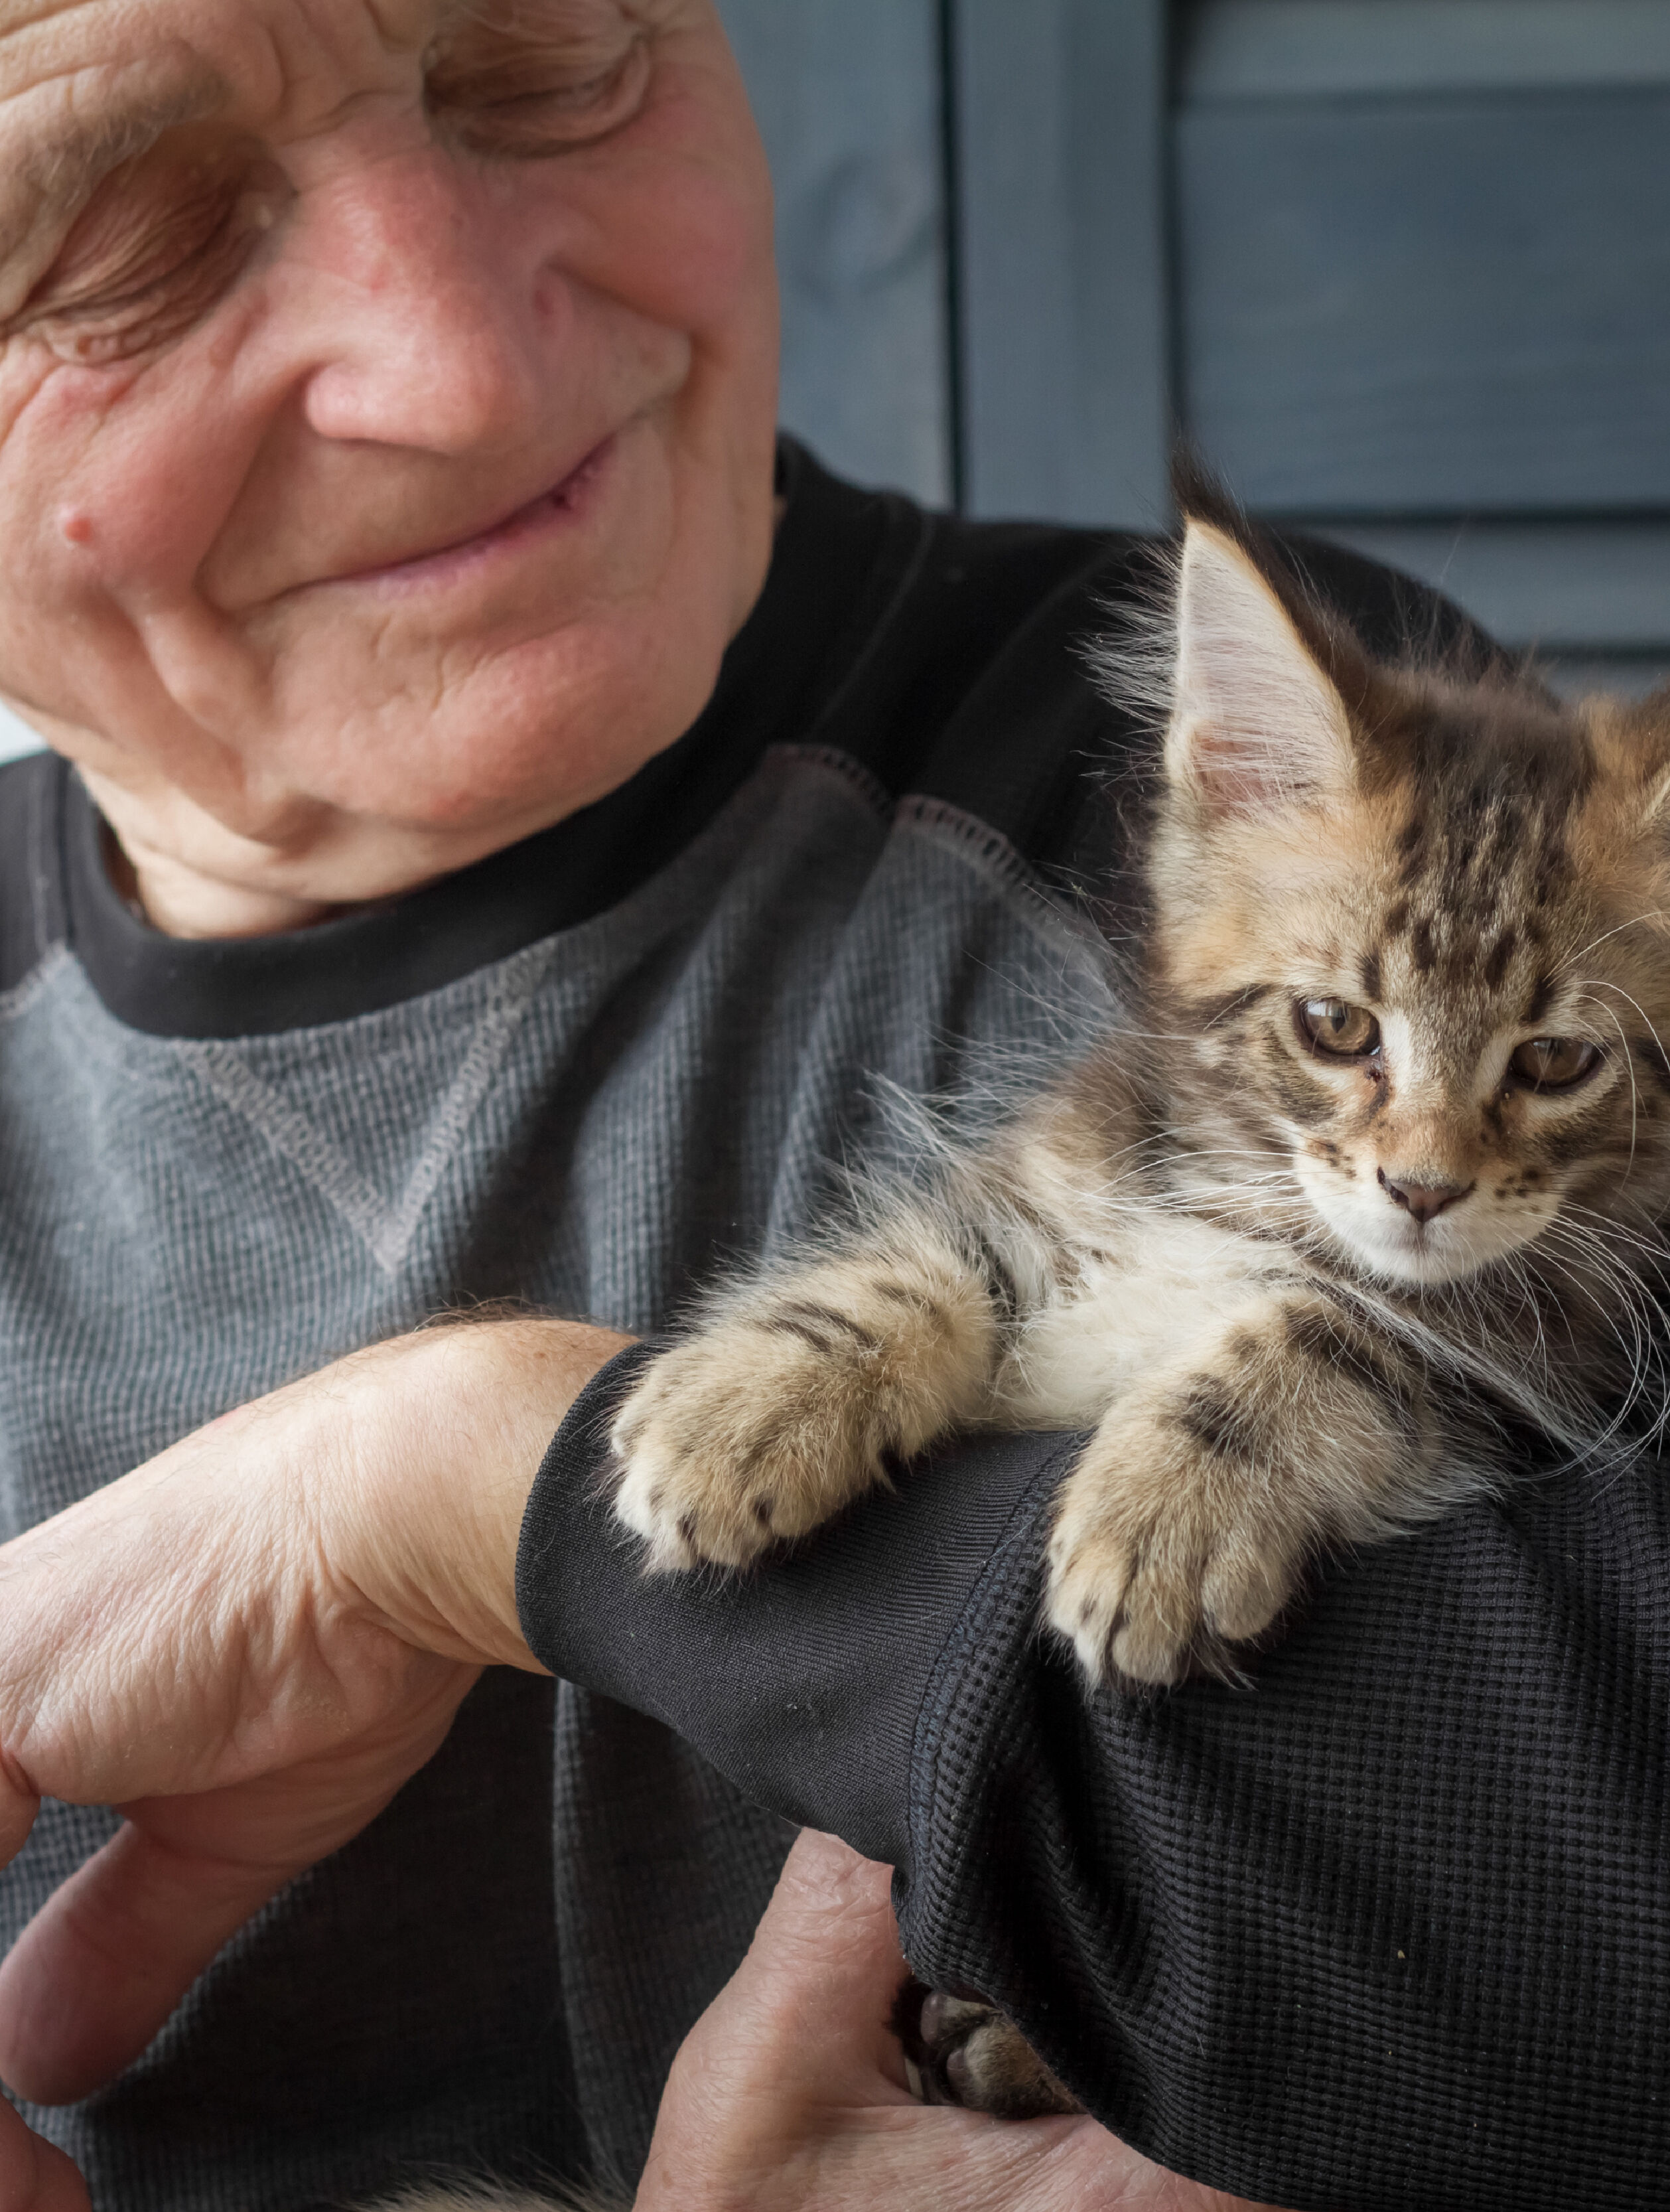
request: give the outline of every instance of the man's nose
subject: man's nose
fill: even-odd
[[[519,444],[540,413],[564,286],[539,283],[536,260],[515,223],[493,225],[483,193],[444,151],[428,149],[356,172],[351,194],[321,193],[295,246],[317,305],[308,319],[316,364],[307,377],[304,409],[309,426],[322,437],[403,446],[437,453],[480,452]]]
[[[1417,1222],[1424,1224],[1468,1195],[1474,1185],[1418,1181],[1398,1176],[1388,1176],[1383,1168],[1377,1170],[1377,1180],[1394,1205],[1407,1212]]]

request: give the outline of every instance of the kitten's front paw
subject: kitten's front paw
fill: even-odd
[[[655,1359],[618,1414],[610,1439],[623,1471],[615,1508],[619,1519],[647,1540],[650,1571],[691,1567],[702,1560],[741,1567],[774,1544],[815,1529],[858,1495],[886,1480],[889,1459],[912,1457],[939,1432],[979,1383],[986,1349],[977,1325],[966,1327],[949,1300],[892,1297],[855,1267],[840,1285],[844,1302],[808,1295],[804,1284],[759,1293],[744,1310]]]
[[[1048,1555],[1047,1619],[1072,1646],[1092,1683],[1111,1672],[1136,1684],[1174,1683],[1199,1664],[1221,1661],[1224,1646],[1253,1638],[1270,1626],[1290,1597],[1315,1533],[1245,1467],[1230,1467],[1163,1418],[1107,1420],[1063,1490]]]
[[[844,1376],[810,1346],[745,1326],[717,1328],[655,1359],[618,1414],[610,1438],[622,1472],[616,1501],[616,1517],[646,1540],[649,1571],[685,1569],[707,1561],[736,1568],[748,1564],[774,1542],[808,1531],[877,1477]]]
[[[611,1439],[623,1473],[615,1507],[619,1519],[647,1540],[650,1571],[691,1567],[702,1560],[741,1567],[773,1544],[813,1530],[859,1494],[885,1481],[890,1458],[910,1458],[985,1398],[997,1328],[983,1279],[926,1240],[908,1249],[861,1253],[743,1290],[705,1330],[653,1360],[617,1416]]]

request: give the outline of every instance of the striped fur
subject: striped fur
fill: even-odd
[[[1318,1552],[1391,1538],[1501,1480],[1504,1428],[1528,1422],[1576,1458],[1597,1458],[1631,1411],[1666,1420],[1661,1297],[1670,1168],[1670,698],[1564,706],[1523,669],[1487,661],[1377,665],[1233,511],[1198,495],[1167,602],[1150,624],[1096,655],[1108,690],[1155,722],[1157,796],[1146,854],[1151,921],[1127,1021],[987,1141],[932,1143],[920,1184],[871,1194],[858,1224],[788,1265],[725,1287],[641,1378],[616,1422],[619,1518],[644,1540],[651,1570],[742,1564],[812,1528],[954,1425],[1086,1428],[1094,1433],[1056,1504],[1044,1613],[1091,1680],[1163,1685],[1199,1666],[1229,1670],[1236,1645],[1272,1628]],[[960,2100],[1003,2112],[1062,2108],[1017,2033],[990,2008],[966,2005],[918,2069]]]
[[[1047,1613],[1091,1676],[1164,1683],[1267,1627],[1320,1548],[1376,1540],[1427,1519],[1495,1479],[1491,1440],[1505,1419],[1529,1419],[1576,1452],[1596,1450],[1624,1399],[1661,1393],[1658,1291],[1670,1182],[1669,701],[1568,708],[1512,666],[1376,665],[1247,527],[1222,508],[1191,520],[1159,647],[1103,656],[1103,676],[1160,708],[1158,799],[1148,850],[1153,921],[1131,1019],[986,1143],[943,1150],[922,1188],[872,1196],[861,1224],[788,1267],[727,1286],[642,1379],[616,1422],[620,1518],[645,1539],[652,1570],[746,1561],[814,1528],[953,1425],[1090,1427],[1096,1433],[1061,1497],[1049,1557]],[[1323,1048],[1357,1024],[1375,1048],[1344,1055]],[[1568,1088],[1523,1076],[1527,1054],[1539,1069],[1579,1068]]]

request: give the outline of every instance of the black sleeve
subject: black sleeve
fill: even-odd
[[[1645,1461],[1600,1486],[1582,1473],[1539,1480],[1352,1560],[1328,1563],[1242,1688],[1197,1680],[1156,1698],[1085,1694],[1070,1662],[1036,1628],[1041,1547],[1050,1502],[1077,1446],[1061,1435],[959,1439],[797,1553],[742,1578],[646,1577],[608,1515],[602,1436],[640,1351],[606,1369],[565,1423],[539,1474],[523,1531],[518,1595],[531,1645],[552,1670],[666,1722],[754,1798],[893,1864],[905,1950],[925,1980],[993,1996],[1106,2124],[1165,2166],[1265,2203],[1341,2212],[1623,2212],[1670,2204],[1670,2099],[1663,2079],[1670,1986],[1670,1547],[1658,1470]]]

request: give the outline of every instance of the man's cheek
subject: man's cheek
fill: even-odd
[[[0,549],[13,590],[20,583],[35,603],[74,605],[94,589],[124,601],[157,605],[188,590],[248,462],[251,438],[226,408],[224,390],[214,375],[172,352],[149,363],[87,370],[53,362],[15,395],[0,374]]]

